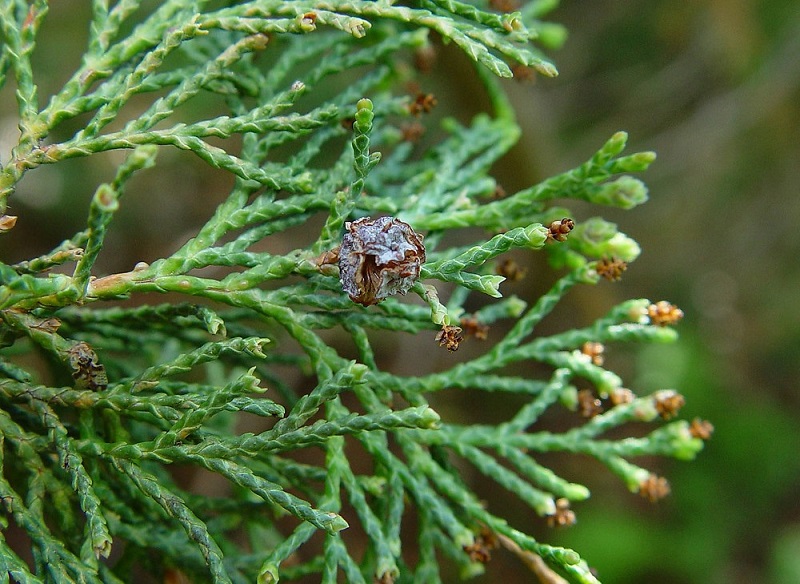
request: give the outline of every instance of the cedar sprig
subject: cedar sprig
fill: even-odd
[[[571,201],[632,210],[649,195],[638,174],[655,161],[653,152],[624,154],[628,135],[617,132],[582,164],[501,198],[491,168],[521,136],[512,106],[494,76],[509,77],[514,63],[549,77],[557,72],[541,51],[564,40],[560,26],[541,21],[548,3],[532,2],[506,13],[458,0],[409,2],[256,0],[219,7],[199,0],[168,0],[148,9],[135,0],[92,1],[85,55],[62,87],[44,101],[38,91],[35,55],[50,7],[44,0],[6,2],[0,9],[0,83],[13,82],[20,135],[0,171],[0,234],[25,229],[26,217],[6,214],[21,179],[41,166],[121,150],[127,154],[106,182],[79,187],[88,191],[87,226],[50,250],[16,263],[0,262],[0,488],[4,524],[14,523],[30,541],[31,564],[0,537],[0,568],[20,582],[118,582],[131,580],[144,557],[157,576],[219,582],[275,582],[310,577],[326,582],[443,581],[441,561],[453,561],[466,576],[491,570],[491,548],[508,548],[540,577],[588,584],[598,581],[579,553],[535,540],[526,531],[531,520],[566,526],[574,522],[590,494],[580,476],[562,476],[537,460],[540,453],[583,454],[600,462],[630,490],[654,502],[669,493],[669,482],[630,460],[642,456],[695,457],[711,425],[679,419],[684,397],[670,388],[643,396],[585,348],[600,344],[609,353],[621,342],[674,342],[682,310],[666,301],[627,300],[587,325],[545,334],[541,325],[573,289],[615,279],[641,252],[635,240],[601,218],[572,213]],[[136,177],[166,163],[163,150],[189,151],[233,186],[189,241],[114,274],[99,271],[119,211],[136,193]],[[444,118],[433,144],[403,142],[403,129],[413,117],[406,88],[413,51],[437,49],[430,32],[460,48],[474,63],[492,108],[469,121]],[[368,307],[354,303],[344,290],[338,250],[346,224],[367,217],[393,217],[413,233],[419,278],[404,288],[417,300],[394,295]],[[503,422],[465,424],[434,411],[434,393],[480,391],[487,403],[513,395],[516,408]],[[508,295],[506,275],[494,271],[512,250],[519,258],[545,253],[557,275],[536,273],[551,286],[536,299]],[[530,508],[531,518],[508,518],[477,496],[460,471],[466,464]],[[403,376],[387,363],[397,332],[416,336],[443,364],[405,363]],[[221,479],[225,497],[205,497],[172,475],[176,465]],[[398,258],[382,268],[368,249],[360,277],[409,277]],[[284,254],[272,242],[301,225],[309,236]],[[363,556],[342,532],[356,522],[369,537]],[[574,420],[566,431],[546,426],[550,410]],[[581,394],[600,404],[591,418],[579,415]],[[422,109],[449,105],[423,92]],[[304,545],[319,532],[319,554]],[[622,438],[631,423],[648,429]],[[418,123],[435,135],[426,115]],[[411,512],[419,531],[408,532]]]

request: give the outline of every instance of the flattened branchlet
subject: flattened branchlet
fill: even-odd
[[[555,76],[542,51],[559,45],[560,26],[540,19],[555,2],[364,2],[185,2],[94,1],[84,17],[86,55],[70,55],[45,16],[70,3],[0,1],[0,105],[5,116],[17,107],[19,134],[0,167],[0,234],[38,238],[37,219],[8,199],[24,176],[42,166],[82,157],[114,171],[102,185],[66,165],[53,187],[68,215],[88,201],[86,226],[41,255],[0,265],[0,498],[15,541],[0,539],[0,572],[23,582],[126,582],[153,579],[220,583],[296,581],[442,584],[456,573],[479,575],[498,547],[512,552],[543,581],[599,584],[588,564],[576,552],[537,540],[523,530],[570,526],[591,493],[586,486],[543,465],[540,454],[590,456],[650,502],[669,494],[669,482],[634,461],[658,455],[690,460],[714,431],[710,422],[680,419],[684,397],[672,388],[640,395],[609,368],[605,354],[621,342],[671,342],[683,311],[668,302],[626,301],[591,323],[565,315],[562,300],[576,287],[618,280],[642,250],[612,222],[585,215],[587,204],[631,209],[648,198],[644,182],[627,175],[647,169],[654,153],[624,154],[626,133],[616,133],[580,166],[506,193],[491,171],[521,136],[512,104],[492,74],[507,77],[526,68]],[[477,62],[485,111],[469,117],[449,90],[435,97],[423,85],[446,86],[452,50],[437,63],[436,48],[449,41]],[[156,233],[143,222],[166,210],[148,203],[147,186],[160,183],[171,208],[189,210],[168,216],[168,234],[125,249],[120,245]],[[34,81],[47,75],[48,54],[77,65],[43,104]],[[186,167],[169,149],[193,154],[206,164],[200,189],[173,188]],[[432,408],[442,391],[452,396],[441,416]],[[133,198],[135,222],[115,219]],[[528,511],[507,518],[509,495]],[[397,350],[397,342],[421,343],[418,351]],[[602,291],[591,311],[608,299]]]
[[[421,268],[426,258],[422,235],[416,233],[409,224],[391,217],[383,217],[373,220],[368,217],[344,224],[346,229],[339,252],[340,281],[344,290],[354,302],[367,306],[376,304],[389,296],[399,293],[405,294],[419,277]]]

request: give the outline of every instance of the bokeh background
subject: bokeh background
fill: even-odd
[[[710,419],[717,431],[695,463],[653,461],[652,468],[670,479],[673,495],[654,506],[639,499],[605,471],[586,470],[593,499],[577,506],[578,524],[566,530],[540,532],[547,541],[579,550],[607,584],[800,584],[800,394],[800,268],[800,6],[796,0],[567,0],[549,17],[569,29],[567,44],[552,55],[561,73],[558,78],[506,83],[524,132],[521,142],[494,172],[509,193],[581,163],[618,129],[630,133],[629,151],[656,150],[659,159],[643,177],[650,187],[651,202],[631,212],[603,213],[642,244],[643,252],[618,285],[604,285],[572,299],[574,313],[597,315],[631,296],[671,300],[685,311],[679,344],[621,351],[613,356],[631,388],[643,393],[665,387],[678,388],[687,398],[684,416]],[[142,175],[137,197],[125,200],[108,243],[116,252],[101,256],[101,269],[126,271],[139,259],[156,257],[184,242],[226,190],[226,177],[203,175],[189,154],[163,151],[158,163],[173,163],[179,172]],[[3,261],[16,261],[45,251],[84,226],[86,205],[96,184],[108,179],[119,159],[112,155],[68,162],[70,176],[43,167],[24,179],[14,205],[23,222],[4,241]],[[84,44],[88,2],[53,3],[46,31],[53,46],[35,55],[43,96],[60,86],[75,67]],[[439,96],[439,112],[463,115],[483,107],[483,95],[462,55],[443,47],[439,61],[421,82]],[[531,582],[513,558],[499,556],[482,582]],[[14,137],[13,96],[7,87],[1,94],[0,142]],[[519,284],[513,291],[530,301],[542,290]],[[79,176],[85,187],[64,184]]]
[[[651,202],[630,212],[605,215],[642,244],[643,254],[607,294],[672,300],[686,311],[678,345],[650,347],[635,354],[636,368],[630,385],[640,390],[676,387],[688,398],[684,414],[711,419],[717,431],[696,462],[658,464],[673,486],[672,496],[654,507],[634,501],[620,488],[593,489],[593,500],[577,509],[579,524],[558,534],[558,542],[581,551],[608,584],[664,583],[792,584],[800,582],[800,314],[800,236],[800,4],[792,0],[633,0],[622,2],[609,1],[563,2],[552,18],[568,27],[569,40],[553,57],[560,70],[559,79],[510,86],[525,133],[514,159],[514,169],[503,169],[510,180],[524,168],[548,175],[581,161],[617,129],[629,131],[631,151],[656,150],[659,158],[643,176],[650,188]]]

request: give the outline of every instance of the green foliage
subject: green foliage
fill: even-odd
[[[111,181],[97,187],[88,210],[87,227],[43,256],[0,267],[2,335],[0,394],[0,489],[6,524],[13,521],[30,539],[30,565],[8,541],[0,540],[0,569],[18,582],[130,582],[142,557],[156,576],[173,570],[214,582],[290,581],[311,574],[333,583],[342,573],[349,582],[438,582],[444,557],[453,561],[465,576],[482,572],[485,555],[495,540],[544,573],[583,583],[597,581],[577,553],[538,541],[485,505],[458,473],[460,458],[525,502],[535,514],[559,523],[569,502],[587,499],[590,491],[536,462],[537,453],[558,451],[591,455],[646,497],[657,478],[628,459],[648,454],[691,459],[703,444],[685,421],[673,421],[637,438],[604,437],[605,432],[629,423],[671,418],[672,391],[637,397],[623,388],[622,379],[581,350],[587,342],[673,341],[669,308],[654,309],[647,300],[630,300],[585,327],[542,337],[535,329],[572,287],[598,283],[603,261],[636,259],[637,243],[597,217],[581,221],[570,235],[555,233],[551,224],[571,214],[551,201],[573,199],[628,209],[646,200],[646,187],[626,174],[647,169],[653,153],[622,155],[627,136],[618,132],[583,165],[500,199],[488,170],[520,135],[510,107],[493,75],[511,77],[510,61],[552,76],[556,71],[531,41],[553,46],[563,36],[558,26],[538,20],[551,2],[532,2],[513,14],[497,14],[466,2],[422,0],[403,7],[389,2],[254,1],[221,7],[203,1],[171,0],[143,12],[137,0],[93,1],[87,50],[79,67],[43,107],[30,62],[48,2],[17,0],[0,7],[2,82],[15,82],[20,138],[0,172],[0,202],[5,211],[20,180],[39,166],[113,150],[129,152]],[[190,151],[212,167],[237,177],[229,194],[195,236],[167,257],[140,263],[129,272],[100,276],[93,269],[131,177],[152,167],[164,146]],[[427,260],[412,291],[423,303],[392,297],[371,308],[355,305],[342,290],[334,257],[348,219],[390,214],[424,234]],[[402,138],[401,126],[413,117],[412,101],[400,91],[412,52],[429,48],[431,30],[472,57],[493,104],[493,115],[481,114],[466,125],[447,118],[444,139],[421,153]],[[468,321],[479,327],[497,323],[502,337],[473,359],[458,361],[447,370],[402,377],[383,367],[372,345],[388,332],[417,333],[437,351],[433,330],[454,349]],[[495,259],[514,248],[547,254],[565,273],[531,307],[517,297],[491,301],[471,316],[465,307],[477,297],[501,297],[503,276],[493,272]],[[465,388],[521,397],[524,405],[506,422],[464,425],[440,417],[427,401],[436,391]],[[594,387],[593,398],[618,404],[564,432],[542,429],[539,419],[548,408],[578,408],[578,385]],[[319,236],[283,256],[266,252],[258,243],[321,216]],[[225,478],[229,493],[220,499],[192,492],[170,471],[177,464]],[[186,122],[181,105],[221,97],[226,113]],[[366,551],[354,555],[343,530],[356,521],[367,535]],[[552,372],[543,379],[515,376],[513,365],[544,363]],[[327,329],[339,329],[352,339],[356,360],[327,340]],[[445,234],[470,226],[474,244],[445,246]],[[265,419],[258,431],[240,432],[238,411]],[[80,127],[59,143],[47,138],[80,117]],[[149,304],[149,292],[170,293],[166,304]],[[15,217],[3,215],[3,230],[14,229]],[[297,456],[311,446],[325,458]],[[409,533],[409,513],[416,514],[417,533]],[[304,546],[318,532],[323,547]]]

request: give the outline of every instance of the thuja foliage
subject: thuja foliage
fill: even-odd
[[[532,1],[507,14],[478,1],[436,0],[206,2],[201,0],[92,1],[85,54],[64,85],[50,97],[40,94],[32,61],[48,11],[47,0],[0,2],[0,82],[15,90],[20,136],[0,170],[1,230],[25,230],[25,216],[13,216],[16,185],[42,166],[116,150],[128,155],[105,184],[76,186],[93,190],[85,228],[42,256],[0,265],[0,440],[2,522],[24,536],[0,532],[0,574],[17,582],[122,582],[143,577],[213,581],[438,582],[456,566],[464,577],[484,571],[493,547],[507,548],[543,581],[598,582],[578,553],[537,540],[527,533],[531,524],[568,525],[576,518],[570,504],[590,497],[588,488],[536,461],[542,452],[563,452],[595,458],[633,490],[653,500],[667,494],[668,483],[631,460],[646,454],[692,459],[710,430],[706,423],[672,420],[683,401],[673,389],[640,396],[601,363],[603,346],[623,342],[671,341],[680,311],[670,304],[631,299],[584,327],[542,336],[536,327],[572,288],[616,279],[639,252],[636,242],[599,217],[576,217],[565,206],[572,200],[628,209],[646,200],[646,186],[632,176],[655,160],[651,152],[623,154],[627,135],[616,133],[581,165],[505,197],[488,170],[517,140],[520,131],[497,79],[525,70],[552,77],[557,71],[540,52],[561,42],[562,28],[540,19],[554,2]],[[171,147],[188,151],[236,182],[216,210],[183,246],[115,274],[98,273],[95,264],[121,205],[130,179],[157,164],[158,153]],[[425,149],[413,144],[436,98],[406,91],[415,56],[421,68],[439,42],[454,44],[471,59],[493,107],[467,124],[445,119],[442,139]],[[520,408],[504,422],[463,425],[439,415],[428,403],[438,391],[482,390],[485,401],[512,399]],[[502,296],[504,279],[520,275],[505,253],[515,249],[549,256],[555,284],[532,302]],[[443,372],[421,361],[414,376],[394,374],[372,347],[397,340],[401,331],[452,362]],[[467,464],[531,508],[530,516],[511,520],[478,497],[461,474]],[[203,496],[176,478],[176,467],[223,478],[225,496]],[[285,255],[270,253],[270,239],[303,224],[311,242]],[[190,121],[186,106],[211,97],[227,111]],[[539,420],[549,409],[571,411],[572,427],[552,432]],[[455,350],[469,336],[478,357],[460,361]],[[264,421],[253,433],[236,430],[245,414]],[[654,426],[642,431],[607,433],[634,422]],[[347,536],[356,523],[363,537]]]

